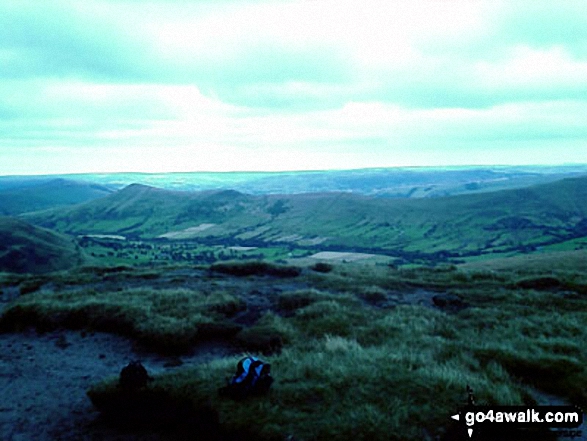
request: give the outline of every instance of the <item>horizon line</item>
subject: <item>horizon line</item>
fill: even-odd
[[[459,169],[482,168],[531,168],[535,167],[539,168],[546,167],[587,167],[587,162],[572,162],[568,163],[548,163],[526,164],[472,164],[464,165],[460,164],[448,165],[412,165],[390,166],[347,168],[317,169],[297,170],[241,170],[219,171],[206,170],[202,171],[162,171],[158,172],[132,171],[108,171],[86,172],[44,173],[0,174],[0,178],[37,177],[64,176],[95,175],[120,175],[124,174],[147,175],[195,174],[268,174],[309,173],[341,172],[366,171],[401,169]]]

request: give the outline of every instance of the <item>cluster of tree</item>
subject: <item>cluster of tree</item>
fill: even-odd
[[[107,258],[107,257],[123,259],[137,260],[141,258],[154,261],[165,261],[212,264],[219,261],[263,259],[264,255],[260,253],[243,253],[229,248],[229,244],[224,241],[215,241],[207,243],[189,241],[175,242],[156,240],[126,241],[103,238],[83,237],[79,239],[79,246],[92,250],[90,254],[94,257]],[[216,246],[219,250],[202,249],[203,247]]]

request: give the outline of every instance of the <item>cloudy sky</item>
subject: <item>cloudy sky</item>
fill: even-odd
[[[293,170],[432,165],[587,163],[587,8],[583,0],[572,1],[510,0],[402,0],[390,1],[300,0],[287,1],[169,0],[1,0],[0,5],[0,174],[15,174],[135,171],[153,172],[182,171]]]

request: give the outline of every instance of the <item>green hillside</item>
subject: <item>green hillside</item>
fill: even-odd
[[[115,232],[122,235],[152,238],[174,230],[196,226],[201,223],[209,223],[220,224],[232,230],[256,225],[269,219],[269,215],[260,213],[256,217],[256,210],[262,210],[262,198],[253,197],[233,191],[190,192],[164,190],[137,184],[133,184],[108,197],[66,209],[51,210],[43,213],[36,213],[24,217],[34,223],[61,231],[76,234],[109,234]]]
[[[0,185],[0,215],[15,215],[57,207],[73,205],[109,195],[112,191],[103,186],[86,182],[80,182],[68,179],[28,180],[23,179],[21,183],[14,183],[12,187],[4,188]]]
[[[585,249],[544,253],[524,254],[488,260],[480,260],[459,265],[460,269],[466,271],[505,271],[534,272],[537,274],[547,274],[555,269],[561,272],[583,272],[587,266],[587,248]]]
[[[64,235],[31,225],[20,220],[8,217],[0,217],[0,272],[35,273],[41,273],[71,268],[84,262],[85,258],[79,248],[72,239]]]
[[[70,208],[50,211],[26,216],[33,223],[72,234],[116,234],[139,238],[176,237],[247,244],[289,243],[296,246],[366,250],[402,255],[432,254],[438,257],[455,257],[479,254],[529,250],[587,236],[587,178],[574,178],[522,189],[430,199],[380,199],[348,193],[320,193],[293,195],[247,195],[234,191],[186,192],[162,190],[141,185],[132,185],[110,196]]]

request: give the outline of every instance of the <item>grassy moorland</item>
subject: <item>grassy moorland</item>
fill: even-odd
[[[587,351],[581,343],[587,340],[587,277],[578,262],[574,267],[565,259],[585,260],[585,254],[561,257],[554,253],[538,266],[522,264],[485,267],[481,264],[408,269],[350,264],[298,269],[263,263],[231,263],[209,267],[172,266],[148,268],[87,268],[77,272],[31,277],[3,275],[0,284],[19,288],[22,295],[5,309],[0,319],[0,330],[12,331],[33,325],[42,330],[60,327],[108,331],[126,335],[156,349],[171,348],[178,353],[209,339],[233,345],[234,354],[203,365],[186,366],[155,378],[148,386],[132,394],[118,388],[116,378],[106,379],[87,392],[93,402],[106,416],[138,425],[166,427],[177,437],[207,427],[210,439],[305,440],[389,440],[456,439],[449,416],[467,402],[466,385],[472,386],[479,404],[535,404],[535,390],[552,393],[573,404],[587,406]],[[258,354],[271,363],[275,381],[268,395],[237,402],[219,396],[217,391],[233,373],[237,361],[244,352]],[[549,432],[517,433],[515,439],[554,439]]]

